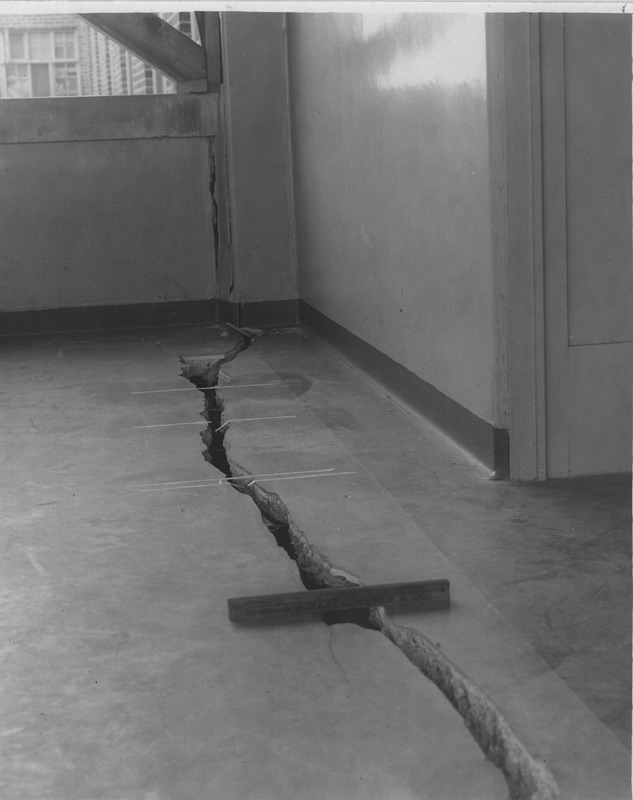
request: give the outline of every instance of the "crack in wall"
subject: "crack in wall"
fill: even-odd
[[[400,625],[391,620],[382,606],[369,609],[325,612],[321,615],[327,625],[350,623],[379,632],[395,645],[420,672],[433,682],[460,715],[469,731],[488,760],[503,773],[509,792],[509,800],[555,800],[560,796],[557,785],[549,769],[533,757],[519,739],[505,718],[484,692],[420,631]],[[181,358],[184,365],[181,374],[203,392],[205,400],[205,417],[210,424],[201,435],[205,445],[204,458],[227,477],[235,490],[251,497],[261,514],[263,523],[274,537],[276,542],[296,564],[303,584],[307,590],[363,585],[360,579],[332,565],[327,558],[310,543],[303,532],[296,527],[285,504],[278,494],[266,490],[257,484],[249,485],[251,474],[229,458],[229,445],[226,439],[230,423],[220,430],[224,404],[218,393],[221,368],[250,346],[253,338],[241,332],[241,340],[227,354],[217,361],[200,365]]]
[[[211,203],[211,216],[214,266],[215,284],[215,290],[217,294],[219,280],[221,256],[220,251],[219,212],[218,204],[216,196],[217,174],[215,147],[214,139],[210,137],[208,145],[209,181],[209,188]]]

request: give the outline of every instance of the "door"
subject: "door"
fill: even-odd
[[[547,478],[626,471],[631,468],[631,400],[633,341],[633,275],[631,261],[631,17],[613,14],[542,14],[540,30],[542,118],[543,254],[545,391],[545,445]]]

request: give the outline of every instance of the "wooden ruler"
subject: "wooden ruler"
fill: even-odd
[[[229,598],[228,603],[229,619],[233,622],[256,622],[273,619],[283,619],[332,611],[395,605],[412,606],[424,611],[446,609],[450,607],[450,588],[448,579],[353,587],[331,588],[300,592]]]

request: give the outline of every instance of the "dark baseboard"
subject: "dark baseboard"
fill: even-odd
[[[299,301],[301,321],[331,343],[347,357],[434,424],[460,446],[470,453],[492,471],[494,480],[507,480],[509,476],[509,439],[507,430],[494,427],[398,363],[332,320],[304,301]]]
[[[210,325],[221,322],[258,327],[291,327],[298,324],[298,305],[296,300],[260,302],[238,304],[216,299],[209,300],[65,308],[44,309],[0,312],[0,336],[14,336],[71,332],[75,331],[135,329],[157,327],[191,325]]]
[[[215,322],[230,323],[234,325],[239,325],[238,305],[225,300],[217,299],[214,301],[215,311]]]
[[[242,303],[233,303],[223,300],[217,300],[217,319],[221,322],[229,322],[235,325],[269,328],[283,328],[296,326],[299,321],[298,301],[294,300],[269,301]]]
[[[299,322],[298,300],[281,300],[279,301],[267,301],[246,303],[240,304],[240,324],[248,326],[257,326],[266,328],[275,327],[280,328],[295,327]]]
[[[20,335],[57,333],[77,331],[125,329],[182,325],[196,325],[213,324],[215,320],[214,300],[192,301],[61,308],[0,312],[0,335]]]

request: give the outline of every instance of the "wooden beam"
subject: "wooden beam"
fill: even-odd
[[[450,608],[450,590],[449,581],[445,579],[437,580],[367,586],[332,588],[290,593],[232,598],[228,600],[229,619],[233,622],[257,622],[274,619],[282,621],[293,617],[318,614],[325,612],[391,605],[402,606],[415,606],[420,610],[441,610]]]
[[[90,13],[79,15],[87,22],[139,58],[177,82],[184,82],[206,80],[206,62],[203,48],[154,13],[125,13],[103,14]]]
[[[219,12],[212,12],[196,11],[196,20],[206,58],[206,74],[210,90],[214,87],[219,86],[222,82],[222,66],[220,20]]]

